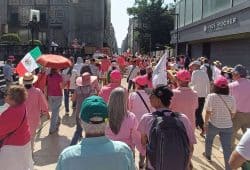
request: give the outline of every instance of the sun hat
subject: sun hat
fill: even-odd
[[[121,72],[118,70],[113,70],[110,75],[110,78],[113,80],[121,80],[122,78]]]
[[[95,76],[91,76],[90,73],[86,72],[81,75],[83,76],[78,77],[76,80],[76,85],[79,86],[85,86],[89,85],[95,81],[96,79],[97,81],[97,77]]]
[[[93,96],[86,98],[83,102],[81,106],[80,117],[82,120],[83,121],[87,123],[95,123],[93,124],[103,123],[108,116],[108,108],[106,102],[101,97],[97,96]]]
[[[28,72],[24,74],[24,76],[19,78],[19,84],[22,85],[26,85],[33,84],[38,80],[38,76],[34,75],[31,73]]]
[[[191,62],[189,66],[189,67],[195,65],[199,65],[200,67],[201,63],[201,62],[196,60],[192,62]]]
[[[147,76],[143,75],[145,76],[138,76],[133,79],[133,82],[140,86],[146,86],[148,82],[147,80]]]
[[[214,85],[220,88],[224,88],[228,87],[228,80],[223,76],[219,76],[218,78],[214,80]]]
[[[189,71],[185,70],[181,70],[179,71],[178,71],[176,75],[177,79],[182,80],[180,81],[190,82],[191,80],[191,75]]]
[[[232,71],[233,72],[238,74],[242,77],[246,77],[247,76],[247,72],[246,68],[242,65],[239,64],[235,66]]]

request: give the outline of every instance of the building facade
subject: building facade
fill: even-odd
[[[240,63],[245,65],[250,70],[250,0],[181,0],[179,0],[176,5],[176,19],[175,30],[171,34],[171,43],[175,45],[178,41],[178,54],[184,54],[196,58],[201,56],[205,56],[213,60],[218,59],[224,64],[233,66]],[[177,29],[177,23],[178,25],[178,32]]]
[[[111,1],[109,0],[36,0],[0,0],[0,17],[0,25],[8,24],[8,32],[15,32],[19,34],[23,42],[25,42],[31,39],[31,34],[28,27],[29,21],[30,9],[35,9],[40,10],[40,17],[38,39],[44,44],[54,42],[62,46],[70,45],[74,39],[78,39],[79,42],[99,48],[106,46],[110,46],[114,39],[110,40],[111,28]],[[2,28],[0,32],[4,32]]]

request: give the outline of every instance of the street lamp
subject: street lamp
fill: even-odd
[[[173,13],[169,14],[172,15],[176,17],[176,50],[175,48],[176,52],[176,58],[178,55],[178,51],[179,37],[179,14],[177,13]]]

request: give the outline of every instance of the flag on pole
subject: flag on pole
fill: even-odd
[[[159,85],[167,85],[167,76],[166,67],[168,55],[168,53],[165,53],[161,58],[157,65],[156,66],[153,72],[153,76],[152,81],[154,89],[155,88]]]
[[[24,75],[27,72],[31,72],[35,70],[35,69],[39,67],[39,66],[36,61],[38,57],[40,57],[42,55],[40,50],[39,47],[37,47],[35,48],[25,55],[23,59],[19,62],[16,68],[16,71],[20,77]]]

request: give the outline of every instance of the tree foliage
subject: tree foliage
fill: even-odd
[[[166,5],[164,4],[164,0],[135,0],[134,6],[132,7],[127,9],[127,11],[129,15],[134,17],[137,21],[137,27],[133,29],[138,33],[138,35],[136,39],[135,39],[139,44],[141,51],[146,53],[150,51],[150,44],[151,44],[151,50],[162,49],[165,45],[169,44],[171,37],[170,38],[170,33],[174,28],[174,17],[170,14],[174,12],[173,7],[174,6],[170,4]],[[150,43],[150,39],[151,39],[151,43]]]
[[[8,34],[3,34],[0,38],[0,43],[5,44],[17,44],[21,42],[21,40],[18,34],[14,33],[6,33]]]

